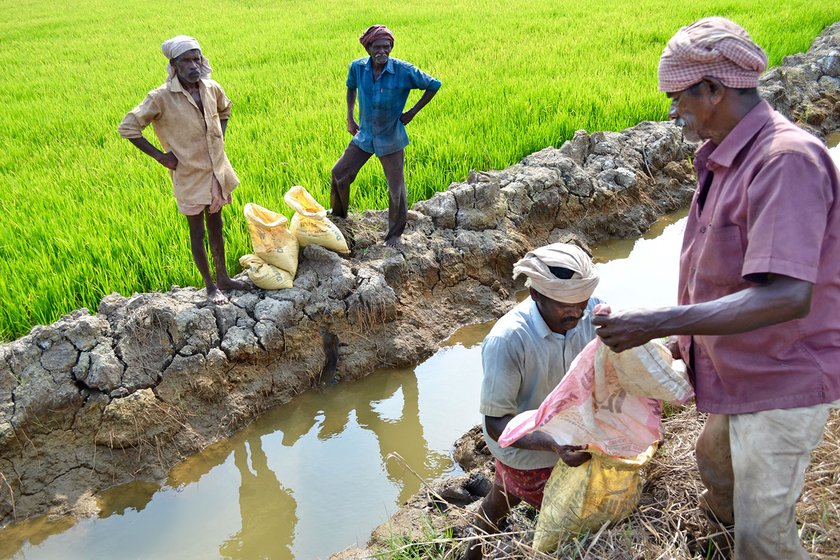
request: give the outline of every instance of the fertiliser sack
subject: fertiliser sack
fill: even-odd
[[[593,451],[591,460],[578,467],[568,467],[561,459],[553,469],[544,489],[544,496],[534,535],[534,548],[546,553],[554,552],[561,541],[580,532],[595,531],[607,522],[620,520],[629,515],[635,510],[641,495],[642,481],[639,470],[652,458],[656,448],[655,443],[642,453],[630,458],[608,457]]]
[[[242,267],[247,273],[252,282],[257,286],[264,289],[271,290],[283,289],[292,287],[294,279],[291,273],[285,270],[276,267],[268,263],[258,256],[251,254],[241,256],[239,262]]]
[[[607,350],[603,351],[609,367],[614,368],[619,385],[625,389],[628,394],[681,405],[694,396],[693,389],[686,374],[683,362],[673,361],[670,352],[660,342],[650,342],[651,347],[644,346],[617,354]],[[670,363],[670,367],[661,367],[663,362]]]
[[[566,375],[536,410],[524,412],[512,418],[498,440],[504,448],[527,434],[537,430],[547,433],[560,445],[586,445],[593,458],[580,467],[570,468],[561,461],[556,465],[546,486],[539,520],[535,535],[535,548],[546,552],[553,551],[560,540],[572,533],[597,529],[606,522],[619,520],[633,511],[637,504],[642,482],[638,471],[653,455],[657,441],[661,439],[661,401],[683,403],[694,395],[684,370],[674,368],[670,351],[661,343],[653,342],[619,353],[613,352],[596,337],[573,361]],[[595,313],[609,313],[607,306],[596,306]]]
[[[524,435],[536,430],[549,434],[561,445],[587,445],[589,450],[603,455],[621,457],[635,457],[661,438],[661,400],[682,404],[693,396],[693,391],[685,372],[671,367],[673,360],[667,348],[659,342],[651,342],[617,354],[596,338],[585,347],[572,363],[567,374],[536,410],[523,412],[512,419],[499,438],[500,446],[507,447]]]
[[[321,205],[301,186],[293,186],[284,194],[285,203],[295,210],[291,223],[290,230],[297,238],[300,246],[313,245],[319,245],[336,252],[345,254],[350,252],[346,241],[340,229],[326,217],[326,209]]]
[[[247,203],[244,208],[244,213],[249,228],[254,254],[272,266],[287,271],[294,278],[298,266],[299,244],[296,237],[287,227],[288,220],[282,215],[253,203]]]

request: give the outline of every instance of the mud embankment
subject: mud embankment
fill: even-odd
[[[96,510],[93,493],[140,478],[160,481],[175,462],[236,431],[270,407],[290,401],[296,395],[321,384],[362,377],[378,366],[407,366],[425,358],[457,327],[498,317],[512,306],[510,272],[513,262],[534,246],[575,236],[590,243],[611,237],[637,237],[660,215],[686,205],[695,188],[689,158],[693,148],[684,143],[680,131],[667,123],[645,122],[619,133],[579,133],[558,149],[547,148],[502,171],[472,172],[467,180],[413,207],[401,250],[388,249],[376,243],[386,224],[383,211],[352,214],[345,225],[355,236],[354,253],[347,259],[315,246],[304,249],[293,289],[270,292],[259,290],[234,295],[226,306],[210,306],[199,290],[177,287],[166,293],[106,296],[95,315],[81,309],[48,326],[34,327],[29,335],[0,347],[0,524],[41,514],[84,513]],[[818,82],[828,84],[807,102],[822,109],[828,91],[834,102],[817,123],[807,110],[808,124],[824,136],[837,119],[837,53],[803,60],[814,68],[785,74],[785,88],[820,71]],[[322,342],[333,335],[340,341],[336,368],[326,367]],[[786,89],[781,97],[794,99]]]
[[[825,141],[829,134],[840,131],[840,22],[835,22],[821,33],[813,42],[807,53],[800,53],[784,57],[782,64],[766,71],[760,81],[760,93],[777,110],[804,129]]]

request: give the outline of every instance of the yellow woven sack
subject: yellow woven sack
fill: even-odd
[[[284,201],[296,211],[291,221],[290,230],[296,236],[300,246],[313,245],[319,245],[339,253],[350,253],[345,239],[339,228],[326,217],[326,210],[301,186],[293,186],[284,194]]]
[[[273,290],[289,288],[293,287],[293,277],[288,271],[280,269],[266,262],[258,256],[251,254],[241,256],[239,262],[250,278],[255,285],[261,288],[269,290]]]
[[[287,271],[294,278],[298,266],[299,246],[297,238],[287,227],[288,220],[282,215],[253,203],[247,203],[244,208],[244,213],[247,221],[255,255],[274,267]]]
[[[304,187],[297,185],[291,187],[284,195],[285,202],[296,212],[310,218],[322,219],[326,217],[326,209],[312,197]]]
[[[593,453],[590,461],[572,469],[559,460],[546,484],[543,501],[534,536],[534,548],[546,553],[554,552],[562,540],[581,532],[596,530],[609,521],[618,521],[631,514],[636,507],[641,494],[642,480],[639,471],[652,457],[656,449],[656,443],[634,458],[611,457]]]

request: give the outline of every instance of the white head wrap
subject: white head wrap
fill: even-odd
[[[521,274],[528,276],[525,285],[553,300],[564,303],[578,303],[588,300],[594,292],[599,280],[598,274],[589,257],[580,247],[571,244],[557,243],[530,251],[514,265],[513,272],[514,280]],[[548,267],[563,267],[573,271],[574,275],[569,279],[559,279],[550,271]]]
[[[201,51],[198,41],[194,38],[186,35],[179,35],[162,43],[161,48],[164,55],[169,60],[173,59],[191,50],[197,50]],[[202,54],[201,77],[203,79],[209,78],[212,70],[207,59]],[[167,81],[175,77],[175,70],[168,61],[166,66],[167,76]]]

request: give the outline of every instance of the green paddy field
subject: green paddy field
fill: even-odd
[[[227,134],[227,152],[242,181],[225,213],[228,266],[238,272],[237,258],[251,247],[241,208],[249,201],[289,214],[282,195],[292,185],[301,184],[328,206],[330,169],[350,138],[344,126],[344,82],[349,62],[366,54],[356,39],[369,24],[386,23],[396,34],[393,56],[410,61],[444,82],[437,98],[408,126],[412,143],[407,149],[407,178],[410,202],[428,197],[475,169],[501,168],[540,148],[559,145],[577,130],[619,130],[647,119],[666,119],[667,100],[656,90],[656,65],[663,46],[676,29],[706,15],[725,15],[745,26],[777,65],[784,55],[803,51],[824,27],[840,18],[840,4],[832,0],[766,2],[757,0],[696,2],[531,0],[503,2],[457,0],[354,2],[327,0],[161,2],[154,0],[68,0],[61,2],[0,0],[0,339],[9,340],[81,306],[95,310],[103,294],[168,290],[173,285],[202,285],[190,256],[186,220],[178,214],[166,170],[116,134],[122,116],[165,79],[161,41],[180,33],[196,35],[234,106]],[[384,178],[375,159],[360,174],[351,197],[356,210],[388,206]]]

